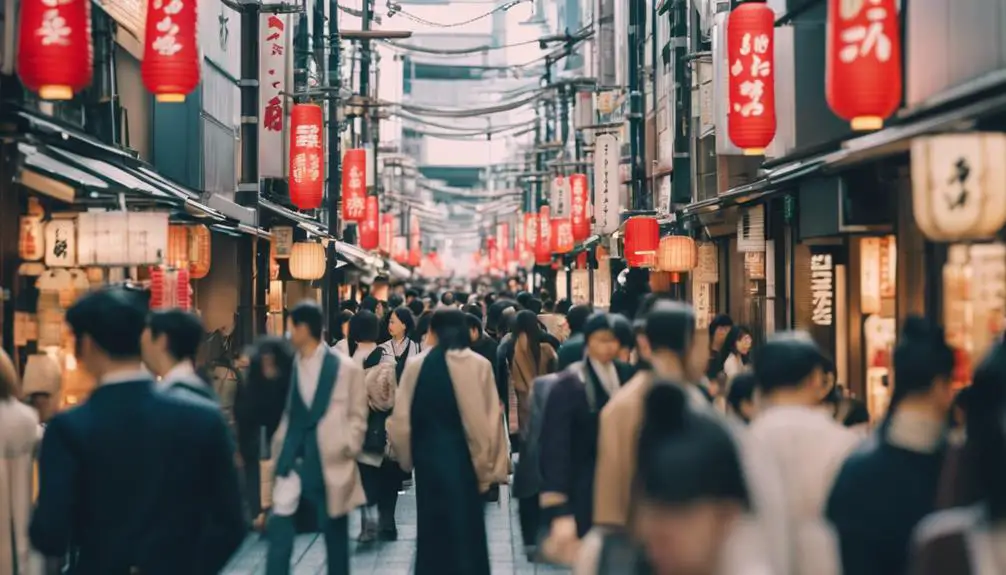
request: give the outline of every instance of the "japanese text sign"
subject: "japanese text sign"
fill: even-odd
[[[295,104],[291,112],[290,137],[290,162],[289,185],[291,202],[301,210],[316,209],[321,206],[324,189],[324,168],[323,159],[324,149],[322,137],[323,115],[321,107],[314,104]],[[357,221],[362,220],[364,213],[363,199],[361,195],[360,200],[361,204]]]
[[[342,209],[343,219],[348,222],[359,222],[363,220],[365,213],[365,202],[367,182],[366,177],[366,150],[359,148],[346,150],[343,158],[342,173]]]
[[[287,91],[287,82],[290,33],[289,15],[283,14],[264,14],[260,14],[259,65],[259,169],[261,177],[281,178],[285,175],[284,130],[286,126],[286,107],[283,93]]]
[[[601,235],[610,234],[618,230],[620,225],[620,204],[619,200],[620,184],[619,170],[620,160],[620,143],[618,137],[612,134],[600,134],[595,140],[594,167],[594,205],[595,233]]]
[[[774,12],[766,4],[753,2],[740,5],[730,13],[727,26],[727,49],[729,72],[728,132],[731,141],[748,155],[761,155],[774,138],[776,129],[774,69]]]
[[[553,217],[557,217],[565,218],[569,217],[570,207],[570,191],[569,182],[567,178],[563,176],[556,176],[552,182],[550,192],[550,208]]]
[[[590,203],[589,190],[587,186],[587,178],[585,174],[572,174],[569,178],[569,183],[571,199],[570,204],[570,217],[573,237],[574,241],[582,241],[588,238],[590,234],[590,218],[589,209]]]

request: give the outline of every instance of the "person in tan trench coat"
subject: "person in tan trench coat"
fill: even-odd
[[[8,355],[0,349],[0,575],[24,575],[28,574],[29,548],[28,528],[31,508],[33,459],[34,451],[39,435],[38,419],[33,409],[18,400],[18,380],[15,368]]]

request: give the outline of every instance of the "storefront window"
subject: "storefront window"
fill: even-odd
[[[954,348],[957,355],[954,383],[958,386],[969,385],[974,365],[1002,335],[1006,316],[1006,246],[1001,243],[971,245],[959,244],[949,246],[947,262],[943,269],[944,319],[947,341]]]

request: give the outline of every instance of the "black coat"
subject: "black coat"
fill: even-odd
[[[39,498],[29,531],[32,545],[46,556],[58,557],[71,553],[71,572],[77,575],[127,575],[134,568],[145,575],[218,574],[243,541],[246,533],[231,435],[220,409],[156,391],[152,380],[139,380],[98,386],[86,403],[55,416],[46,428],[39,457]]]

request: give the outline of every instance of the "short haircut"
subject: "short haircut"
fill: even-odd
[[[140,294],[120,287],[110,287],[86,294],[66,312],[65,320],[78,342],[85,336],[90,337],[94,344],[113,359],[122,360],[139,358],[141,351],[141,338],[147,322],[147,307],[144,303]]]
[[[303,301],[292,308],[288,315],[289,320],[296,326],[305,325],[307,326],[313,338],[320,341],[322,336],[322,332],[324,320],[324,315],[322,309],[316,302],[310,301]]]
[[[586,322],[594,312],[592,307],[588,304],[579,304],[572,307],[567,314],[567,323],[572,334],[582,333]]]
[[[179,309],[154,310],[149,314],[147,326],[153,338],[158,338],[164,335],[167,339],[167,351],[177,361],[195,361],[205,333],[203,324],[199,317],[193,313]]]
[[[371,296],[367,296],[362,299],[360,306],[360,309],[365,310],[372,312],[376,312],[377,308],[380,303],[376,297]]]
[[[541,314],[543,308],[541,299],[530,298],[524,308],[536,314]]]
[[[376,343],[378,339],[380,330],[380,321],[375,313],[365,310],[361,310],[350,319],[349,324],[349,338],[352,342],[361,343]]]
[[[693,342],[695,335],[696,319],[694,309],[684,302],[667,300],[656,301],[645,318],[645,332],[652,351],[665,350],[681,354],[687,352]]]
[[[543,311],[547,313],[554,313],[556,306],[554,300],[550,299],[543,300],[542,307]]]
[[[345,311],[354,312],[359,308],[358,303],[353,299],[343,301],[340,305],[341,310]]]
[[[482,321],[480,317],[472,313],[466,313],[466,319],[469,330],[477,330],[481,336],[483,330]]]
[[[779,389],[799,387],[817,368],[823,372],[828,360],[808,333],[801,331],[790,331],[786,332],[778,332],[769,337],[757,352],[754,363],[754,371],[759,389],[769,394]]]
[[[710,341],[712,340],[715,333],[720,327],[732,327],[734,323],[732,319],[727,315],[723,314],[719,314],[713,318],[708,327],[708,330]]]
[[[406,299],[410,298],[415,298],[419,295],[417,291],[412,289],[408,289],[410,290],[406,290],[405,295]]]
[[[483,317],[482,309],[479,305],[475,304],[470,304],[465,306],[464,311],[469,314],[474,315],[480,319],[480,323]]]
[[[441,295],[440,302],[445,305],[450,305],[454,304],[455,298],[453,292],[447,291]]]
[[[390,309],[394,309],[399,307],[404,304],[404,299],[401,295],[394,294],[388,298],[386,307]]]
[[[424,311],[424,305],[421,299],[417,297],[407,304],[408,309],[411,311],[414,316],[420,316]]]
[[[730,381],[726,401],[736,412],[740,413],[742,403],[746,401],[752,401],[757,383],[756,375],[749,371],[744,371],[734,376]]]

